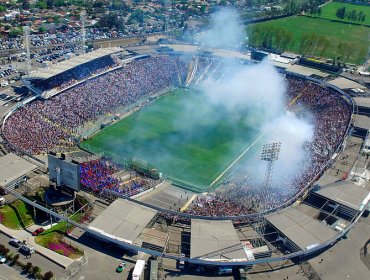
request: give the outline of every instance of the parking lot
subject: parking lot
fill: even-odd
[[[7,247],[10,251],[11,253],[20,255],[19,261],[25,264],[30,261],[33,265],[34,266],[39,266],[41,269],[43,274],[44,273],[48,271],[52,271],[53,272],[55,277],[58,279],[62,278],[66,276],[66,270],[61,267],[37,253],[30,256],[22,255],[24,254],[19,253],[17,248],[9,244],[10,238],[2,233],[0,233],[0,244],[2,244]],[[20,275],[20,271],[18,271],[18,275]],[[2,275],[4,275],[3,272]]]

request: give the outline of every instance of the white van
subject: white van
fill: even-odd
[[[9,85],[8,81],[2,80],[0,84],[2,86],[0,87],[5,87]]]
[[[370,131],[368,132],[363,145],[362,153],[365,155],[369,155],[370,153]]]

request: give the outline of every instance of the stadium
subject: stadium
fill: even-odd
[[[171,48],[131,51],[114,48],[101,49],[58,64],[51,69],[33,71],[23,82],[36,94],[11,111],[3,120],[2,133],[12,151],[43,162],[49,152],[60,153],[79,161],[81,190],[112,202],[102,215],[95,219],[85,230],[122,247],[196,264],[215,265],[227,262],[233,266],[289,259],[322,250],[344,235],[365,209],[367,194],[354,187],[359,193],[358,201],[331,208],[329,194],[313,194],[312,190],[317,190],[317,181],[333,164],[338,154],[345,149],[354,107],[352,99],[338,88],[314,78],[294,73],[253,60],[241,53],[204,50],[191,46],[191,51],[181,51],[188,46],[182,46],[180,51]],[[277,78],[250,88],[258,92],[267,91],[270,82],[287,89],[274,94],[282,94],[279,106],[289,120],[294,115],[296,124],[301,125],[300,119],[309,119],[313,132],[309,141],[303,140],[300,148],[303,156],[294,162],[293,173],[285,174],[277,158],[276,163],[277,174],[265,173],[266,163],[261,158],[267,143],[280,141],[282,157],[291,147],[269,130],[264,130],[266,123],[274,125],[275,131],[280,127],[271,120],[276,117],[273,102],[262,95],[252,101],[252,96],[240,103],[238,99],[231,108],[214,99],[208,88],[228,90],[230,83],[235,84],[239,73],[249,73],[253,79],[264,81],[272,72]],[[191,243],[186,246],[172,245],[178,249],[170,250],[167,241],[171,238],[149,231],[149,226],[158,223],[191,225]],[[111,217],[119,218],[122,228],[129,218],[116,214],[125,209],[134,216],[143,213],[143,217],[137,221],[141,232],[129,236],[121,230],[108,230],[107,220]],[[300,201],[322,213],[314,218],[303,211],[303,219],[309,220],[316,233],[302,224],[296,209],[291,206]],[[173,202],[167,204],[158,201],[161,194]],[[284,227],[280,222],[287,218],[293,225]],[[212,236],[198,234],[213,231],[217,238]],[[293,227],[299,227],[300,231],[286,232]],[[236,234],[236,230],[246,235],[242,239]],[[332,180],[333,188],[343,189]],[[267,186],[265,176],[270,176],[271,181]],[[222,102],[233,98],[228,94]],[[119,176],[123,172],[127,173],[125,178]],[[311,234],[299,236],[303,231]],[[130,172],[135,172],[133,180]]]

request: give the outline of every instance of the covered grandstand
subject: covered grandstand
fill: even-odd
[[[76,56],[58,63],[49,66],[45,68],[40,68],[29,73],[23,80],[23,82],[29,89],[47,99],[53,96],[59,92],[58,89],[64,89],[88,77],[93,74],[98,73],[104,70],[108,67],[114,68],[116,66],[114,60],[110,60],[112,54],[116,54],[122,51],[122,49],[114,47],[109,48],[103,48],[95,50],[91,52]],[[86,69],[90,69],[93,64],[97,64],[97,67],[87,72]]]

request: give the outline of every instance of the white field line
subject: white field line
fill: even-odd
[[[255,144],[265,135],[265,133],[261,133],[254,142],[245,149],[230,165],[210,184],[210,188],[211,187],[228,171],[236,162],[238,162],[240,158],[244,156]]]

